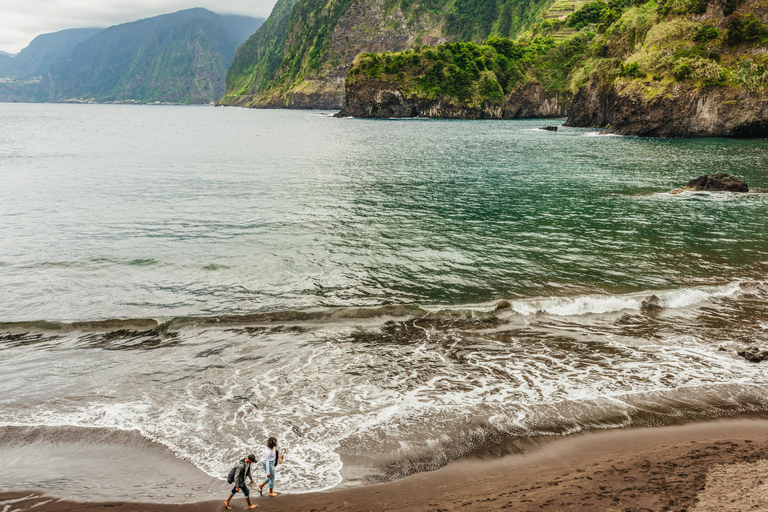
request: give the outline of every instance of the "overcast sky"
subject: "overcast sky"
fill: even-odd
[[[104,27],[194,7],[204,7],[221,14],[237,14],[267,18],[276,0],[83,0],[0,0],[0,51],[16,53],[26,46],[35,36],[68,28]]]

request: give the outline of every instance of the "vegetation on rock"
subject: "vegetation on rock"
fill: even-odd
[[[421,47],[396,53],[372,54],[362,54],[356,60],[347,79],[348,83],[363,79],[379,79],[395,85],[404,95],[433,99],[448,97],[467,107],[477,107],[484,103],[503,104],[510,93],[529,83],[539,83],[549,90],[565,92],[570,74],[591,40],[592,33],[570,39],[564,43],[558,44],[550,37],[539,37],[520,40],[492,37],[482,44],[463,42],[445,44],[434,47]]]
[[[348,85],[357,84],[362,80],[384,80],[403,94],[429,98],[448,98],[466,105],[501,103],[522,84],[537,83],[548,90],[574,94],[588,90],[613,91],[618,98],[631,92],[647,102],[657,98],[685,98],[689,104],[696,97],[717,97],[726,102],[737,101],[739,94],[747,94],[757,102],[759,112],[753,117],[748,133],[761,133],[763,105],[760,99],[768,87],[768,54],[764,52],[768,39],[768,4],[754,0],[596,0],[582,4],[578,10],[561,19],[546,19],[532,25],[525,37],[516,40],[489,38],[484,44],[458,43],[416,48],[396,53],[364,54],[358,57],[347,78]],[[741,133],[736,126],[725,134]]]

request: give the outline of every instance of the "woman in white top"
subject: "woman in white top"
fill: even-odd
[[[267,444],[264,453],[265,457],[264,468],[267,474],[266,480],[259,485],[259,493],[262,494],[263,488],[266,484],[269,484],[269,496],[277,496],[277,493],[274,492],[275,468],[278,462],[279,453],[277,449],[277,440],[275,437],[271,437],[267,440]]]

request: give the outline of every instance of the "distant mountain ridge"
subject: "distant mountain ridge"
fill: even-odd
[[[0,76],[13,77],[21,79],[44,75],[54,63],[72,51],[77,44],[91,37],[102,30],[98,28],[83,28],[81,29],[68,29],[35,37],[30,44],[17,55],[11,59],[7,65],[0,70]]]
[[[17,55],[15,54],[11,54],[7,52],[1,51],[0,52],[0,74],[4,73],[3,72],[4,67],[9,64],[12,59]]]
[[[39,36],[9,64],[0,67],[0,76],[28,79],[33,76],[41,76],[38,82],[27,81],[0,85],[0,101],[62,101],[211,103],[224,93],[226,72],[238,46],[259,28],[264,19],[232,15],[219,15],[203,8],[194,8],[114,26],[93,32],[73,44],[75,35],[86,36],[82,29],[78,29]],[[52,49],[42,44],[68,36],[65,51],[46,66],[42,59],[36,59],[33,74],[26,70],[10,75],[9,68],[19,68],[16,61],[26,53],[52,55]]]

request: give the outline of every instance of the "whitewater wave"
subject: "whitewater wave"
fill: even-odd
[[[733,282],[726,285],[718,286],[683,288],[675,290],[644,292],[620,295],[592,295],[576,297],[561,297],[510,301],[511,309],[517,313],[524,315],[546,314],[560,316],[570,316],[613,313],[628,310],[640,311],[645,300],[654,295],[659,298],[660,307],[675,309],[690,307],[718,297],[732,297],[743,292],[748,287],[756,283]]]
[[[388,305],[373,307],[333,307],[324,309],[275,311],[262,313],[207,316],[177,317],[162,319],[142,318],[90,320],[75,322],[62,322],[50,320],[42,320],[11,322],[0,322],[0,332],[54,331],[58,332],[83,331],[145,330],[149,331],[159,329],[164,331],[194,327],[233,325],[343,321],[348,321],[383,318],[418,318],[427,316],[449,318],[488,318],[498,302],[459,306],[421,306],[412,304]],[[746,280],[738,280],[719,286],[688,287],[670,290],[652,290],[623,294],[594,294],[578,296],[540,297],[511,300],[509,309],[518,314],[527,316],[541,314],[560,316],[572,316],[613,313],[622,311],[641,310],[644,301],[653,296],[658,297],[660,306],[669,309],[679,309],[694,306],[715,298],[736,296],[767,285],[764,281]]]

